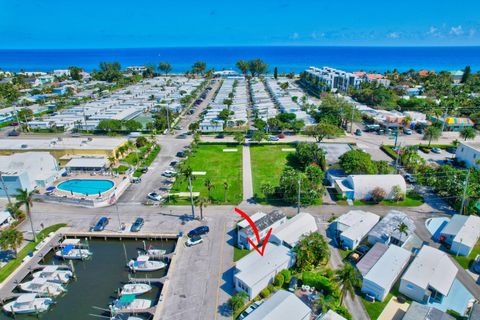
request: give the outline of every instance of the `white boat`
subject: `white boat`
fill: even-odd
[[[148,249],[146,252],[147,255],[151,258],[159,258],[163,257],[166,253],[166,250],[160,249]]]
[[[53,282],[63,284],[65,284],[69,282],[73,275],[72,271],[68,270],[59,269],[59,267],[54,265],[50,265],[52,266],[47,266],[45,267],[41,270],[33,273],[33,277],[36,278],[45,279],[49,282]]]
[[[128,294],[132,294],[139,295],[146,293],[152,290],[152,288],[150,285],[143,283],[128,283],[123,286],[120,293],[121,296]]]
[[[128,267],[133,271],[149,272],[154,271],[160,270],[166,267],[166,263],[159,261],[151,261],[148,255],[139,255],[136,260],[130,260],[128,264]]]
[[[110,309],[114,314],[120,311],[129,310],[139,310],[137,311],[144,310],[150,308],[152,304],[151,300],[145,299],[136,299],[136,295],[132,294],[127,294],[129,295],[124,295],[120,297],[120,298],[116,300],[110,305]]]
[[[51,296],[57,296],[67,291],[62,285],[57,283],[49,282],[45,279],[39,278],[34,278],[33,280],[22,283],[19,286],[21,290],[28,292]]]
[[[81,243],[80,239],[65,239],[61,244],[61,250],[58,250],[55,255],[60,258],[72,260],[84,260],[89,258],[93,253]]]
[[[127,314],[122,314],[109,318],[112,320],[145,320],[139,317],[126,315]]]
[[[20,295],[17,299],[8,303],[3,306],[3,311],[14,314],[27,314],[38,313],[47,311],[50,305],[55,302],[50,298],[37,298],[37,295],[34,293],[24,294]]]

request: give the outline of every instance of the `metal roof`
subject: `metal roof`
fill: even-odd
[[[285,218],[285,216],[282,212],[278,210],[275,210],[271,212],[262,217],[255,222],[255,224],[259,232],[268,228],[276,222],[284,218]],[[250,225],[245,228],[244,229],[245,234],[249,235],[253,235],[254,233],[252,228]]]
[[[294,294],[284,290],[279,290],[243,320],[301,320],[305,319],[311,315],[311,309]]]
[[[391,237],[398,239],[407,239],[415,230],[415,225],[413,220],[404,213],[396,210],[391,210],[379,223],[375,225],[371,231],[369,232],[369,236],[373,236],[379,239],[381,239],[386,236]],[[407,235],[401,233],[395,229],[402,223],[404,223],[408,226]]]
[[[388,245],[387,245],[383,243],[377,242],[365,255],[357,264],[356,266],[362,275],[363,276],[365,276],[383,255],[388,249]]]

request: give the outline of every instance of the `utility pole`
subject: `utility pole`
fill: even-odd
[[[0,170],[0,181],[2,185],[2,187],[4,191],[7,198],[9,204],[11,205],[12,203],[10,197],[8,193],[8,191],[3,178],[2,172]]]
[[[192,179],[190,174],[189,176],[189,188],[191,204],[192,216],[194,220],[195,218],[194,205],[192,189]]]
[[[298,178],[298,190],[297,207],[297,214],[301,213],[300,212],[301,200],[301,177],[299,173]]]
[[[466,178],[464,183],[464,187],[462,201],[461,205],[460,214],[464,214],[464,209],[466,197],[468,185],[469,184],[470,172],[470,168],[467,173]]]
[[[394,150],[397,146],[398,138],[398,134],[399,132],[397,127],[397,130],[395,132],[395,137]]]
[[[395,168],[397,175],[399,171],[399,164],[400,156],[400,152],[401,144],[399,144],[399,146],[398,150],[393,150],[396,152],[397,156],[395,162]]]

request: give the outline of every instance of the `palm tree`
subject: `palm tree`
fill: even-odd
[[[341,294],[340,305],[343,305],[343,300],[347,293],[353,298],[355,289],[355,287],[359,286],[360,282],[360,277],[357,270],[350,264],[346,262],[342,268],[336,271],[336,282],[340,285],[341,289]]]
[[[402,241],[402,234],[405,234],[403,235],[408,236],[408,232],[409,228],[408,225],[403,222],[401,222],[394,230],[399,232],[400,236],[400,239],[398,240]]]
[[[425,140],[429,140],[428,148],[429,147],[430,147],[432,140],[438,140],[440,137],[442,133],[440,128],[434,126],[430,126],[425,130],[424,137]]]
[[[17,256],[17,252],[18,248],[22,243],[24,240],[23,233],[15,229],[11,228],[10,228],[0,233],[0,247],[4,250],[8,250],[6,249],[10,248],[15,252],[15,256]]]
[[[17,189],[17,194],[16,199],[19,206],[25,205],[25,210],[29,219],[33,236],[35,242],[37,241],[36,234],[34,228],[32,219],[31,214],[31,207],[33,207],[33,200],[32,202],[33,195],[33,191],[30,191],[30,192],[26,189]]]
[[[207,188],[208,192],[208,198],[211,199],[211,190],[215,188],[214,184],[213,184],[209,178],[207,178],[204,183],[204,186]]]
[[[224,189],[224,202],[228,201],[227,200],[227,191],[229,187],[229,185],[227,181],[224,181],[223,185]]]
[[[205,197],[201,197],[201,196],[196,198],[195,203],[199,208],[200,210],[200,219],[203,220],[203,208],[206,208],[210,203],[210,199],[209,199]]]
[[[24,213],[20,208],[20,207],[19,203],[10,203],[6,205],[6,211],[10,213],[11,216],[16,219],[19,220],[23,217],[24,217]]]
[[[194,178],[193,173],[193,171],[191,167],[187,165],[182,165],[179,170],[179,174],[188,180],[191,204],[192,216],[195,220],[194,204],[192,188],[192,179]]]
[[[466,127],[461,130],[460,135],[464,140],[465,141],[469,139],[471,140],[475,139],[476,135],[476,132],[474,128],[472,127]]]

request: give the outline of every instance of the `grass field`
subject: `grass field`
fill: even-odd
[[[468,269],[473,261],[475,260],[476,256],[480,254],[480,241],[476,243],[476,244],[469,255],[467,256],[457,256],[453,254],[452,255],[457,262],[465,269]]]
[[[243,198],[242,165],[242,147],[237,144],[199,144],[190,157],[185,161],[187,165],[191,167],[193,171],[205,171],[207,175],[195,175],[192,184],[193,188],[192,192],[200,192],[201,196],[208,197],[208,191],[204,184],[206,179],[210,179],[214,187],[211,191],[211,198],[213,203],[220,204],[237,204],[241,202]],[[182,177],[178,177],[171,190],[171,193],[184,192],[188,192],[188,181]],[[184,198],[170,199],[168,203],[175,204],[188,204],[190,199]],[[224,182],[228,183],[226,202],[224,201]],[[238,152],[223,152],[223,149],[228,149],[230,148],[236,148]]]
[[[288,157],[295,152],[288,152],[282,151],[282,149],[294,149],[294,145],[284,144],[259,144],[250,146],[252,174],[254,195],[258,203],[263,204],[275,204],[275,200],[266,200],[261,190],[261,186],[266,183],[268,183],[275,187],[278,186],[280,177],[285,167],[289,165],[293,166],[293,164],[289,163]]]
[[[238,247],[234,246],[234,254],[233,261],[235,262],[241,259],[247,255],[251,252],[251,250],[236,248]]]

